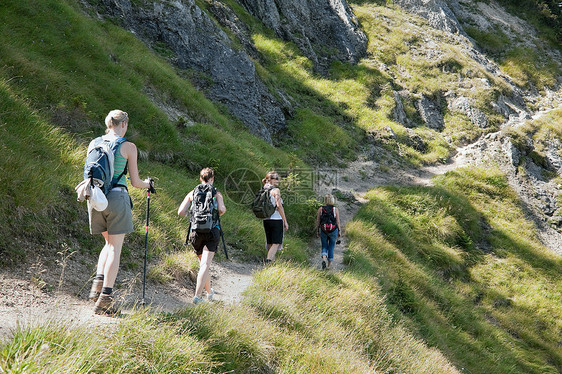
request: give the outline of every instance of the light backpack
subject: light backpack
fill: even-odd
[[[114,170],[114,162],[115,152],[121,144],[128,140],[124,138],[120,137],[114,140],[105,139],[102,137],[98,137],[91,142],[88,149],[86,161],[84,167],[84,179],[90,179],[90,183],[98,187],[107,195],[115,185],[114,185],[127,171],[127,165],[124,170],[117,178],[113,178]]]
[[[322,231],[326,233],[330,233],[334,231],[337,227],[337,221],[334,206],[323,206],[321,211],[320,220],[320,227]]]
[[[191,231],[194,231],[198,233],[208,233],[218,224],[218,212],[215,205],[215,200],[216,190],[211,184],[201,184],[196,186],[192,194],[193,199],[190,211],[191,215],[190,219]]]
[[[258,192],[255,197],[252,203],[252,210],[255,216],[262,219],[268,218],[275,213],[276,207],[271,201],[271,193],[270,195],[271,188],[262,187]]]

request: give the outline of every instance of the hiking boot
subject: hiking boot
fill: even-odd
[[[115,315],[120,313],[114,304],[114,296],[105,294],[100,294],[100,295],[97,301],[94,309],[94,313],[100,315]]]
[[[322,266],[322,270],[325,270],[327,266],[325,259],[324,261],[323,259],[321,264]]]
[[[207,293],[207,301],[213,301],[213,298],[215,294],[215,290],[212,288],[211,287],[211,292],[209,293]]]
[[[92,301],[97,302],[98,299],[101,293],[103,285],[103,280],[98,279],[94,279],[92,285],[88,298],[88,299]]]
[[[192,301],[194,305],[195,304],[196,304],[205,302],[206,301],[202,298],[195,296],[194,297]]]

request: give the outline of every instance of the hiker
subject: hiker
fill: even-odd
[[[321,249],[322,263],[322,270],[330,267],[334,257],[334,249],[337,238],[341,236],[340,225],[340,217],[338,209],[335,205],[335,199],[333,195],[328,194],[324,196],[324,205],[318,209],[316,221],[316,225],[317,237],[321,237],[322,251]]]
[[[123,139],[128,128],[129,118],[126,112],[119,110],[111,110],[105,118],[106,134],[102,138],[106,140],[122,142],[115,150],[114,157],[114,166],[112,187],[107,196],[108,205],[102,212],[93,208],[92,204],[88,201],[89,224],[91,234],[102,234],[105,240],[105,244],[101,251],[98,261],[96,275],[88,298],[95,302],[94,313],[99,314],[114,314],[116,311],[114,307],[113,288],[119,268],[121,251],[126,233],[134,232],[132,216],[132,201],[129,196],[125,174],[128,170],[132,187],[154,190],[153,183],[150,178],[140,180],[137,163],[137,148],[134,143]],[[97,139],[93,139],[88,149],[92,148]]]
[[[185,197],[178,209],[178,215],[184,217],[191,211],[191,220],[189,236],[190,241],[200,262],[200,267],[197,278],[197,282],[193,301],[194,305],[205,300],[202,297],[203,288],[207,291],[207,300],[212,301],[214,294],[214,289],[211,288],[210,281],[210,267],[214,256],[218,248],[222,229],[218,217],[223,215],[226,211],[223,196],[213,185],[214,181],[214,170],[211,168],[205,168],[200,171],[200,184]],[[204,209],[206,205],[211,205],[209,209],[211,220],[206,228],[199,229],[197,220],[192,219],[197,213],[195,209],[199,210]],[[211,203],[204,201],[210,197]]]
[[[270,198],[273,205],[275,205],[275,210],[273,214],[263,220],[263,222],[266,238],[266,243],[267,257],[265,262],[268,263],[274,260],[278,250],[280,250],[283,242],[284,231],[287,231],[289,227],[287,221],[283,207],[283,201],[281,197],[280,189],[278,187],[280,179],[278,173],[274,171],[270,171],[266,175],[264,179],[262,179],[263,189],[270,189]]]

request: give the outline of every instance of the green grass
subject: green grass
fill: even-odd
[[[225,194],[227,213],[222,220],[230,253],[237,260],[258,261],[265,256],[262,225],[236,197],[229,176],[245,168],[261,178],[271,168],[285,171],[281,187],[290,227],[279,262],[258,273],[242,304],[233,307],[217,303],[166,315],[152,315],[140,310],[123,319],[117,329],[103,331],[52,324],[46,327],[20,330],[0,347],[0,372],[92,372],[96,373],[213,372],[359,373],[364,372],[453,373],[463,366],[473,373],[518,372],[539,373],[559,371],[560,299],[560,263],[533,239],[534,232],[501,174],[493,171],[464,171],[437,179],[435,188],[375,189],[368,194],[371,200],[347,230],[352,240],[345,273],[322,273],[306,266],[317,201],[305,177],[311,166],[344,165],[364,146],[366,132],[390,127],[397,137],[384,146],[413,165],[446,160],[454,144],[470,141],[482,134],[457,113],[446,113],[443,134],[420,125],[413,101],[422,94],[436,98],[462,74],[473,73],[476,78],[491,78],[450,45],[440,45],[444,55],[434,61],[418,62],[409,50],[424,47],[418,33],[427,31],[425,23],[395,9],[365,2],[354,7],[369,38],[370,56],[356,66],[334,63],[327,78],[314,74],[312,64],[294,45],[280,40],[233,1],[226,2],[248,26],[262,59],[256,63],[257,72],[274,95],[282,96],[294,107],[286,134],[275,147],[249,134],[243,125],[197,91],[188,79],[193,72],[180,71],[167,62],[170,51],[159,45],[155,53],[128,32],[111,23],[86,17],[76,1],[47,0],[40,2],[5,1],[0,8],[0,170],[0,191],[5,199],[0,209],[0,265],[20,268],[38,254],[53,262],[58,251],[80,254],[81,262],[94,264],[102,238],[89,236],[85,205],[76,203],[73,187],[80,181],[87,142],[104,131],[103,118],[114,107],[128,111],[131,119],[128,137],[139,146],[141,176],[155,176],[158,193],[151,198],[150,247],[151,277],[162,282],[187,279],[199,267],[195,256],[183,246],[188,223],[176,215],[178,204],[197,183],[199,169],[209,165],[217,170],[216,186]],[[128,270],[138,270],[144,246],[145,191],[131,189],[137,231],[127,236],[121,262]],[[392,119],[395,91],[405,88],[413,94],[402,103],[427,149],[423,153],[409,145],[410,132]],[[492,113],[486,105],[505,89],[492,78],[493,87],[464,92],[486,113]],[[526,132],[541,140],[560,133],[556,111]],[[184,118],[173,123],[154,102],[163,103],[184,112]],[[521,61],[523,79],[548,82],[548,78],[533,75],[532,61]],[[383,62],[396,75],[398,64],[412,74],[397,81],[379,64]]]
[[[103,133],[103,119],[108,110],[118,107],[129,112],[131,123],[127,137],[137,143],[141,160],[139,168],[142,176],[150,175],[157,178],[158,194],[153,198],[151,236],[154,241],[153,254],[158,255],[183,250],[181,243],[188,223],[175,214],[180,201],[197,183],[196,175],[202,167],[211,166],[217,171],[217,186],[224,191],[224,182],[231,172],[238,169],[249,169],[260,177],[273,168],[298,169],[308,166],[302,160],[250,135],[244,128],[209,101],[160,57],[155,55],[131,34],[113,25],[85,17],[75,9],[73,2],[49,1],[37,5],[15,2],[6,3],[0,11],[3,35],[0,39],[0,60],[4,67],[0,74],[2,102],[2,148],[7,155],[3,160],[2,193],[8,197],[2,215],[10,218],[7,225],[2,225],[2,251],[12,254],[2,262],[11,262],[14,255],[20,260],[25,257],[25,248],[14,249],[13,240],[23,235],[41,244],[47,244],[83,225],[83,229],[78,231],[79,240],[88,247],[93,245],[86,232],[87,222],[83,206],[72,203],[72,189],[80,180],[85,147],[90,139]],[[227,199],[229,211],[223,223],[230,230],[226,241],[235,246],[242,258],[254,259],[263,257],[262,234],[259,221],[252,217],[247,206],[238,206]],[[186,127],[169,121],[165,114],[151,101],[150,95],[185,112],[194,125]],[[132,188],[135,222],[140,226],[144,220],[144,193]],[[302,260],[304,244],[289,234],[287,256]],[[308,222],[306,207],[295,211],[290,218],[295,223]],[[139,231],[129,237],[127,248],[142,246],[143,236]],[[72,228],[52,230],[49,225],[55,219],[73,222]],[[294,235],[300,236],[299,225],[295,225]],[[123,254],[137,253],[126,248]],[[304,190],[305,197],[312,192]]]
[[[226,373],[282,372],[299,373],[370,373],[374,372],[449,373],[456,372],[443,355],[414,337],[385,310],[384,297],[369,278],[352,274],[332,274],[286,263],[270,266],[257,275],[241,305],[229,306],[218,303],[189,308],[174,314],[152,315],[141,311],[128,316],[114,329],[94,330],[54,324],[46,328],[22,329],[0,350],[0,369],[9,372],[29,372],[42,371],[110,373],[192,372]]]
[[[559,306],[561,293],[559,275],[562,265],[561,259],[537,242],[534,225],[526,220],[521,204],[501,173],[490,169],[465,169],[435,178],[435,187],[379,188],[368,193],[370,201],[347,228],[351,243],[346,259],[350,271],[374,275],[386,298],[387,307],[402,321],[432,346],[439,348],[458,367],[467,368],[472,373],[503,373],[507,372],[556,373],[562,368],[562,359],[558,345],[562,326]]]
[[[165,373],[177,372],[210,373],[217,364],[206,352],[205,344],[186,334],[182,334],[173,326],[165,326],[158,324],[154,317],[144,313],[138,313],[121,322],[114,332],[111,328],[95,329],[64,325],[54,322],[43,328],[26,328],[16,335],[9,345],[4,346],[0,352],[0,371],[10,373],[50,372],[71,373]]]

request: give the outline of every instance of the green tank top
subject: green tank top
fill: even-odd
[[[119,180],[116,180],[119,176],[124,171],[127,164],[127,158],[123,157],[120,151],[122,144],[115,150],[114,161],[114,171],[113,178],[114,182],[113,185],[127,186],[126,177],[124,173]]]

